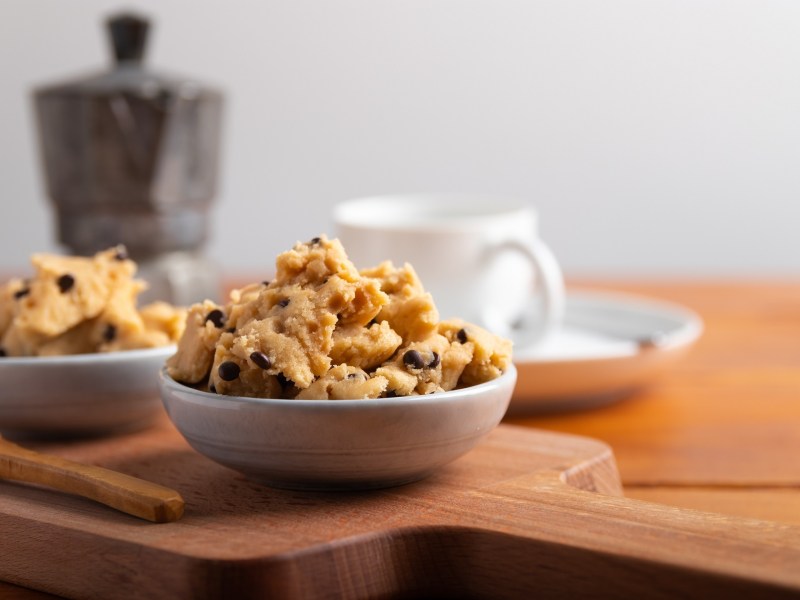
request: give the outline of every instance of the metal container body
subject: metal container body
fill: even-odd
[[[103,77],[127,82],[124,86],[82,84],[43,89],[34,93],[41,151],[48,194],[56,209],[58,239],[77,253],[90,253],[118,243],[125,244],[133,256],[141,257],[173,251],[198,249],[206,242],[208,231],[207,214],[217,188],[222,102],[221,94],[212,90],[201,90],[191,83],[163,87],[163,82],[149,77],[137,67],[122,67],[130,70],[125,77]],[[139,79],[138,90],[129,84],[135,79]]]

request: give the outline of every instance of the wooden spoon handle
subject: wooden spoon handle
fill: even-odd
[[[43,454],[23,448],[0,437],[0,478],[44,485],[62,491],[75,494],[101,503],[126,513],[158,523],[177,521],[182,516],[185,502],[177,492],[163,486],[100,467],[73,462],[56,456]]]

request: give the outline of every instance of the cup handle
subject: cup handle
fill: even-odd
[[[535,284],[531,284],[531,300],[539,296],[542,311],[537,311],[535,303],[531,301],[526,303],[522,314],[513,320],[513,325],[497,323],[497,319],[484,314],[484,321],[490,328],[500,331],[506,329],[517,347],[525,347],[541,340],[554,330],[562,320],[565,308],[565,287],[561,269],[553,253],[545,243],[537,239],[523,241],[509,240],[502,242],[493,247],[491,254],[512,251],[523,255],[533,265],[536,276]]]

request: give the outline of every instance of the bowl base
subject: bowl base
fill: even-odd
[[[153,426],[160,415],[156,413],[147,417],[132,422],[128,422],[120,425],[104,425],[93,427],[67,427],[60,429],[49,427],[32,427],[21,426],[7,428],[0,425],[0,436],[12,441],[68,441],[80,439],[88,439],[101,438],[138,432]]]
[[[423,472],[417,473],[398,478],[384,479],[322,480],[302,480],[276,479],[268,477],[260,477],[249,474],[245,474],[249,480],[263,486],[280,489],[298,491],[327,492],[343,492],[376,490],[401,486],[419,481],[431,475],[432,469]]]

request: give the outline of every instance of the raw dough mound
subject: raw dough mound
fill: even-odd
[[[133,279],[137,265],[128,258],[123,246],[100,252],[93,257],[62,256],[36,253],[31,259],[36,274],[30,279],[12,279],[0,288],[0,352],[7,356],[45,356],[113,351],[169,345],[177,341],[182,336],[185,311],[164,303],[155,303],[137,310],[136,297],[146,286],[145,282]]]
[[[275,279],[232,291],[228,304],[219,307],[209,301],[191,306],[177,352],[167,363],[168,372],[175,380],[222,394],[253,397],[339,400],[405,396],[440,392],[487,381],[500,375],[510,365],[512,344],[476,326],[458,321],[440,322],[432,296],[426,292],[410,264],[396,269],[389,261],[361,272],[350,262],[340,242],[322,235],[277,256]]]

